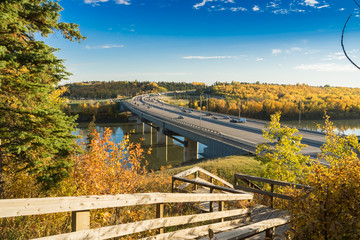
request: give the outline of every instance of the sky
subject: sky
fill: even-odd
[[[61,13],[61,21],[79,24],[81,33],[88,39],[80,44],[64,40],[59,32],[43,40],[50,46],[61,49],[56,55],[65,61],[66,69],[73,74],[68,81],[62,83],[90,81],[156,81],[203,82],[210,85],[216,82],[235,82],[290,84],[304,84],[316,86],[330,85],[335,86],[360,87],[360,70],[351,65],[342,52],[341,43],[341,32],[347,18],[352,15],[345,32],[344,43],[349,56],[360,65],[360,12],[354,0],[61,0],[60,4],[64,9]]]

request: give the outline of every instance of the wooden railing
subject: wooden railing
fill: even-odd
[[[280,181],[264,178],[259,177],[236,173],[234,176],[235,179],[234,188],[239,190],[243,190],[243,191],[256,193],[268,196],[270,197],[270,203],[272,208],[274,205],[274,197],[289,200],[293,199],[291,197],[291,196],[274,192],[275,188],[275,186],[290,187],[298,189],[308,190],[312,187],[305,185],[297,184],[281,181]],[[271,189],[270,191],[266,191],[261,188],[253,182],[252,181],[260,182],[262,183],[269,184]],[[239,184],[239,180],[241,180],[247,184],[247,187]]]
[[[156,236],[156,239],[169,239],[176,231],[167,233],[163,233],[165,228],[174,226],[201,222],[218,219],[220,222],[181,230],[183,235],[183,233],[201,231],[198,229],[206,229],[219,225],[230,225],[239,220],[230,220],[223,223],[223,218],[234,217],[248,213],[249,209],[238,209],[223,211],[207,213],[192,215],[169,217],[164,217],[164,204],[169,203],[204,202],[205,201],[217,201],[220,203],[227,201],[252,200],[253,194],[209,194],[169,193],[140,193],[138,194],[128,194],[97,196],[64,197],[26,199],[8,199],[0,200],[0,218],[16,217],[32,215],[49,214],[63,212],[72,212],[72,232],[43,238],[41,239],[103,239],[119,237],[156,229],[159,229],[160,234]],[[147,205],[156,203],[156,218],[152,219],[93,229],[90,229],[90,211],[96,209],[134,206]]]
[[[246,193],[242,191],[235,190],[232,184],[205,170],[199,167],[194,167],[192,168],[172,176],[172,192],[176,191],[181,191],[190,185],[193,185],[194,190],[196,190],[198,186],[201,186],[209,189],[209,192],[213,192],[214,190],[218,190],[223,192],[236,193]],[[183,182],[183,184],[176,186],[176,181]],[[192,176],[192,178],[188,177]]]

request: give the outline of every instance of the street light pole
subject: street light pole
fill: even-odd
[[[301,101],[300,99],[299,106],[299,127],[301,123]]]
[[[239,118],[240,120],[241,110],[241,100],[239,100]]]

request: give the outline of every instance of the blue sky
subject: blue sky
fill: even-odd
[[[65,41],[58,32],[45,40],[49,45],[61,49],[57,56],[66,60],[67,69],[74,74],[70,78],[70,82],[120,80],[204,82],[210,84],[217,82],[254,82],[288,84],[304,83],[309,85],[322,86],[326,84],[338,86],[360,87],[360,72],[347,61],[342,53],[340,41],[342,28],[349,14],[353,14],[346,31],[345,40],[346,49],[355,62],[360,63],[360,22],[359,11],[353,0],[201,0],[60,0],[63,9],[61,21],[79,23],[82,34],[89,38],[81,44]]]

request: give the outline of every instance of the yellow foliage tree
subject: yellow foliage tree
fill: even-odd
[[[291,223],[292,227],[289,236],[293,239],[317,239],[321,240],[330,239],[360,239],[360,210],[359,206],[360,192],[360,161],[358,155],[360,146],[355,135],[343,137],[337,135],[331,122],[326,117],[326,123],[324,129],[326,133],[326,143],[322,148],[322,153],[320,158],[330,163],[330,167],[322,165],[316,165],[306,179],[306,183],[311,186],[311,190],[307,192],[299,191],[293,193],[294,200],[289,204],[289,208],[292,213]]]

